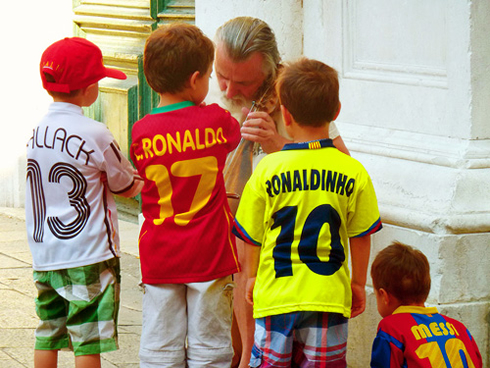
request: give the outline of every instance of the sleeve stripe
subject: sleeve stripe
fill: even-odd
[[[112,193],[115,194],[119,194],[127,191],[131,189],[133,186],[135,182],[134,178],[132,182],[129,186],[126,186],[128,187],[121,189],[123,190],[114,191],[109,188]]]
[[[384,331],[380,330],[378,333],[378,336],[384,339],[402,351],[404,351],[404,344],[394,337],[390,335]]]
[[[119,149],[118,148],[114,142],[113,141],[110,145],[110,146],[116,157],[119,162],[123,161],[122,160]]]
[[[238,222],[235,218],[234,228],[233,226],[232,232],[239,238],[246,242],[257,246],[261,246],[261,243],[256,241],[252,239]]]
[[[394,359],[402,357],[405,349],[404,344],[392,336],[388,333],[382,330],[379,330],[373,343],[372,350],[370,367],[375,368],[400,367],[407,368],[406,359],[401,366],[400,363],[402,363],[398,361],[394,364]]]
[[[373,234],[382,229],[382,225],[381,220],[379,217],[378,220],[367,230],[355,236],[352,237],[356,238],[354,237],[360,237]]]

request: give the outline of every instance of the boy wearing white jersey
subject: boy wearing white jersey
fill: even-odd
[[[369,175],[359,162],[335,148],[329,136],[329,123],[335,120],[340,110],[338,77],[335,70],[316,60],[302,59],[283,68],[280,72],[276,86],[286,129],[294,142],[285,145],[281,151],[267,155],[257,166],[246,186],[237,211],[234,233],[248,243],[244,267],[249,278],[246,297],[253,306],[256,327],[250,367],[324,367],[337,368],[346,367],[347,319],[362,313],[365,307],[365,287],[370,248],[370,235],[382,228],[375,194]],[[352,279],[348,268],[349,244],[351,249]]]
[[[126,159],[106,126],[83,115],[82,107],[92,105],[98,97],[98,81],[105,77],[125,79],[126,75],[121,71],[103,67],[101,50],[93,43],[82,38],[73,37],[60,40],[48,47],[42,55],[40,69],[43,86],[53,98],[47,114],[35,128],[27,146],[26,220],[28,240],[33,258],[34,278],[37,289],[36,310],[41,322],[36,331],[34,362],[36,368],[57,366],[58,350],[72,346],[77,367],[100,368],[100,353],[117,349],[117,320],[119,305],[120,278],[118,225],[116,208],[112,193],[128,197],[136,196],[142,188],[142,181],[136,179],[131,163]]]

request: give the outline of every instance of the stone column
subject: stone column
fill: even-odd
[[[489,351],[490,273],[490,123],[490,45],[488,41],[490,8],[489,1],[432,1],[416,0],[408,2],[386,0],[366,1],[304,0],[304,55],[327,62],[339,71],[342,108],[337,125],[353,156],[365,165],[373,180],[378,197],[384,229],[374,237],[372,256],[395,239],[416,247],[427,255],[431,265],[432,287],[428,302],[440,311],[465,323],[477,341],[487,368]],[[367,312],[351,322],[349,332],[349,364],[353,367],[368,367],[372,341],[379,319],[371,290]]]
[[[301,54],[324,61],[339,71],[342,107],[337,125],[353,156],[364,164],[373,179],[385,228],[373,237],[372,257],[395,239],[418,248],[426,254],[431,264],[432,287],[428,304],[466,324],[477,342],[484,358],[484,367],[489,367],[490,263],[490,45],[487,38],[490,33],[490,3],[486,0],[415,0],[408,2],[385,0],[370,1],[312,0],[277,2],[196,0],[196,22],[209,36],[213,36],[215,29],[228,19],[240,15],[256,16],[268,22],[276,33],[281,54],[284,60],[294,59]],[[348,362],[350,367],[369,367],[371,345],[379,319],[372,288],[368,286],[368,305],[366,313],[350,322]]]

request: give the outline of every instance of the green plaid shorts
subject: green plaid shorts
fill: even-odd
[[[51,271],[34,271],[33,275],[38,294],[35,302],[36,306],[36,312],[41,321],[35,332],[36,341],[35,350],[57,350],[67,348],[72,348],[75,355],[89,355],[116,350],[118,346],[117,337],[117,322],[120,300],[120,262],[118,258],[113,258],[106,261],[91,265],[75,268]]]

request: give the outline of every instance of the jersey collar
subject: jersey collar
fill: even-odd
[[[285,144],[282,150],[289,150],[310,149],[317,149],[329,147],[335,147],[332,140],[330,139],[320,139],[322,140],[317,140],[306,142],[293,143],[289,143]]]
[[[438,312],[437,308],[435,307],[431,307],[411,306],[399,306],[392,314],[406,313],[425,314],[427,315],[432,314],[437,314]]]
[[[189,101],[182,101],[184,102],[174,103],[176,104],[166,105],[167,106],[153,108],[150,114],[156,114],[168,112],[196,105],[193,102]]]
[[[83,110],[80,106],[65,102],[52,102],[49,107],[48,110],[53,111],[62,111],[67,112],[67,111],[78,114],[83,115]]]

